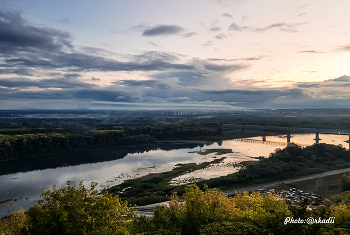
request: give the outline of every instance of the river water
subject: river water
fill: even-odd
[[[36,204],[39,199],[43,188],[51,189],[54,184],[59,188],[65,185],[68,180],[77,185],[82,179],[85,185],[89,185],[93,181],[99,183],[99,189],[107,188],[131,178],[135,178],[152,173],[168,171],[174,168],[177,163],[199,163],[212,161],[217,158],[226,157],[223,161],[217,164],[212,164],[206,168],[176,178],[171,181],[172,184],[180,184],[222,176],[238,171],[240,169],[234,164],[244,161],[256,160],[255,158],[261,156],[267,157],[277,148],[284,148],[283,143],[287,143],[287,138],[282,135],[278,136],[268,136],[264,138],[261,136],[250,138],[254,142],[244,142],[248,139],[230,140],[202,146],[190,145],[174,145],[170,148],[151,146],[153,147],[142,147],[141,151],[136,150],[139,147],[120,148],[110,149],[107,151],[95,150],[97,151],[89,151],[84,154],[88,158],[94,157],[98,159],[99,156],[104,155],[103,162],[89,163],[79,165],[69,166],[70,162],[67,160],[66,166],[53,168],[47,165],[43,165],[36,161],[44,162],[49,160],[36,158],[23,160],[29,163],[25,165],[34,165],[29,168],[17,167],[26,172],[17,172],[11,171],[7,174],[1,174],[0,179],[0,202],[10,199],[10,202],[0,204],[0,217],[4,216],[21,208],[26,209]],[[350,138],[344,135],[320,135],[320,143],[341,144],[348,147],[348,143],[343,143]],[[315,134],[304,134],[300,135],[292,135],[291,142],[307,145],[315,143]],[[217,148],[232,149],[232,153],[221,155],[214,153],[203,155],[196,153],[210,149],[219,149]],[[12,168],[16,168],[16,163],[12,163]],[[118,155],[122,150],[124,154]]]

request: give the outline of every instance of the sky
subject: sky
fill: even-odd
[[[41,109],[152,110],[187,109],[230,110],[252,108],[350,108],[350,23],[349,18],[350,0],[295,0],[291,1],[267,0],[107,0],[100,1],[84,0],[0,0],[0,109]]]

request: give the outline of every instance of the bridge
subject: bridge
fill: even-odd
[[[270,145],[281,146],[285,147],[290,143],[286,142],[282,142],[270,141],[263,140],[249,139],[244,138],[240,139],[234,139],[234,141],[244,142],[255,143]],[[301,144],[296,143],[297,145],[305,147],[309,145]]]
[[[269,131],[286,133],[287,135],[287,143],[280,143],[284,145],[285,146],[289,144],[291,139],[292,138],[291,133],[295,134],[299,133],[315,133],[316,137],[315,138],[315,143],[319,143],[320,139],[319,134],[328,134],[343,135],[347,135],[349,136],[349,140],[345,141],[345,142],[349,144],[349,148],[350,150],[350,132],[338,131],[340,130],[324,129],[307,128],[289,127],[270,126],[252,125],[230,124],[224,124],[220,127],[224,130],[237,129],[243,130],[241,131],[244,132],[244,130],[256,130],[266,132],[264,131]],[[258,141],[255,143],[263,143],[267,144],[280,145],[276,142],[266,141],[266,136],[263,136],[263,141],[259,140],[245,139],[248,141],[242,141],[245,142],[249,142],[248,140],[254,141]],[[305,145],[299,144],[303,147]]]
[[[327,129],[304,128],[292,127],[287,127],[271,126],[251,125],[231,124],[222,124],[222,129],[226,130],[233,129],[250,130],[271,131],[289,133],[312,133],[329,134],[346,135],[350,135],[350,132],[346,132],[337,130]]]

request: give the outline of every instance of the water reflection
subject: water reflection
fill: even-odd
[[[141,151],[135,148],[128,148],[115,150],[111,149],[104,151],[89,151],[86,155],[89,163],[93,158],[96,163],[90,163],[72,166],[61,166],[59,161],[55,169],[43,169],[46,165],[45,161],[52,161],[44,158],[40,161],[44,163],[33,163],[35,159],[17,161],[18,162],[24,162],[29,165],[28,161],[32,161],[31,171],[7,174],[0,176],[0,202],[9,199],[16,199],[15,206],[12,210],[16,210],[22,208],[27,209],[31,206],[37,203],[43,187],[52,188],[53,184],[59,187],[66,185],[66,181],[70,180],[77,184],[82,180],[88,185],[93,181],[98,182],[101,188],[108,187],[122,182],[127,179],[139,177],[151,173],[162,172],[170,170],[178,163],[199,163],[211,161],[218,157],[226,156],[225,160],[218,164],[213,164],[204,169],[174,179],[174,182],[185,182],[189,179],[197,180],[223,176],[234,172],[239,169],[234,164],[247,160],[253,160],[252,157],[267,156],[277,148],[284,148],[279,143],[286,143],[288,138],[284,135],[278,136],[259,136],[248,139],[258,140],[266,144],[262,144],[257,142],[241,142],[230,140],[203,146],[201,150],[217,148],[232,149],[232,153],[219,156],[214,153],[203,155],[188,152],[199,151],[201,147],[197,145],[173,145],[165,146],[162,150],[157,146],[153,146],[148,152],[144,149]],[[344,141],[348,141],[348,136],[342,135],[320,135],[319,136],[321,143],[337,144],[347,145]],[[301,135],[291,135],[291,142],[310,145],[315,143],[315,134],[305,134]],[[0,216],[8,215],[5,204],[0,204]],[[16,161],[12,161],[12,169],[16,169]],[[41,170],[33,170],[36,164]],[[73,156],[66,158],[67,161],[73,158]],[[6,168],[3,163],[0,169]],[[96,162],[102,159],[103,162]],[[55,167],[53,163],[50,167]],[[60,160],[57,156],[56,160]]]

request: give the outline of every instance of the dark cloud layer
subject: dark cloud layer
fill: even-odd
[[[181,27],[176,25],[158,25],[153,27],[152,27],[143,31],[143,36],[161,36],[172,35],[180,33],[184,31],[184,28]]]
[[[109,59],[99,56],[95,56],[79,53],[70,53],[60,52],[58,53],[49,55],[44,58],[39,58],[36,56],[23,56],[22,58],[6,59],[6,67],[18,67],[35,68],[40,67],[45,69],[64,68],[75,68],[81,71],[87,70],[110,71],[152,71],[169,69],[192,70],[196,68],[191,65],[172,63],[163,60],[165,58],[169,59],[170,56],[164,55],[156,56],[152,53],[135,56],[136,61],[126,62],[121,62]]]
[[[317,84],[299,84],[298,87],[301,88],[305,88],[316,87],[319,85]]]
[[[41,68],[46,70],[55,69],[74,69],[77,71],[86,71],[90,70],[103,71],[161,71],[169,69],[184,70],[195,70],[194,66],[174,62],[178,60],[178,55],[168,53],[151,51],[129,57],[129,61],[123,62],[107,58],[105,55],[114,53],[108,51],[96,48],[83,48],[83,52],[77,52],[70,42],[71,36],[69,33],[54,29],[45,27],[37,27],[32,25],[27,21],[17,12],[6,12],[0,11],[0,60],[2,54],[4,63],[0,65],[0,71],[13,74],[30,76],[34,68]],[[184,30],[180,26],[170,25],[160,25],[144,31],[144,35],[151,36],[164,35],[178,33]]]
[[[71,38],[70,34],[66,32],[50,28],[44,27],[36,27],[31,25],[25,20],[21,16],[18,12],[5,12],[0,10],[0,53],[12,53],[16,51],[20,51],[37,49],[42,50],[53,50],[62,48],[62,46],[72,47],[70,42]]]
[[[6,79],[0,79],[0,86],[4,87],[13,88],[27,88],[31,87],[44,88],[64,88],[68,89],[73,88],[90,88],[96,86],[94,85],[77,81],[74,80],[72,81],[68,79],[48,79],[34,80],[27,78],[14,78],[9,79],[4,78]]]

